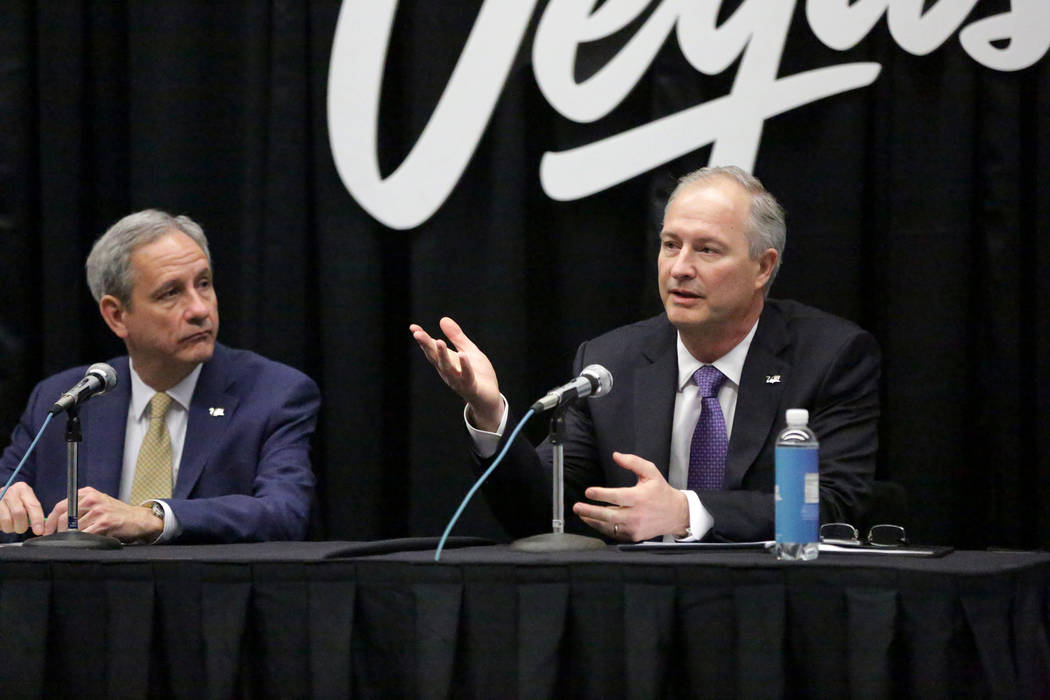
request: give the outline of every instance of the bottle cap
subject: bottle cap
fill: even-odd
[[[807,426],[809,414],[807,409],[792,408],[786,410],[786,423],[790,426]]]

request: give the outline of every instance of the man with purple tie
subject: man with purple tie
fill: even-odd
[[[566,529],[584,533],[587,525],[611,541],[640,541],[662,536],[679,540],[744,541],[773,539],[773,447],[787,408],[808,408],[811,426],[821,441],[820,492],[822,521],[849,521],[860,513],[871,490],[876,457],[880,353],[875,338],[852,323],[798,303],[766,298],[779,267],[787,237],[783,209],[756,178],[736,167],[710,167],[684,176],[669,198],[660,235],[658,282],[665,313],[583,342],[576,355],[575,372],[594,362],[607,367],[615,379],[615,390],[601,400],[579,402],[566,412],[564,434],[565,494],[578,520],[567,519]],[[466,401],[465,419],[481,464],[491,460],[515,420],[489,360],[452,319],[442,318],[439,326],[448,340],[436,339],[414,323],[409,330],[443,380]],[[484,487],[495,513],[509,533],[517,537],[550,531],[550,446],[546,441],[535,449],[518,439]]]
[[[122,218],[96,242],[86,262],[88,283],[105,323],[124,343],[129,354],[109,361],[118,376],[115,388],[78,408],[84,436],[79,459],[78,527],[81,531],[111,536],[125,542],[225,542],[303,539],[307,533],[315,482],[308,456],[320,401],[318,386],[301,372],[247,351],[231,349],[216,342],[219,319],[208,244],[201,227],[189,218],[146,209]],[[67,524],[65,441],[61,425],[49,426],[0,505],[0,531],[49,535]],[[85,375],[82,366],[54,375],[37,385],[0,461],[0,485],[8,480],[42,425],[53,402]]]

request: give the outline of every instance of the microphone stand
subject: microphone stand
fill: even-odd
[[[23,542],[23,546],[61,547],[95,549],[116,549],[122,546],[119,540],[108,536],[78,531],[78,447],[82,439],[81,427],[76,404],[67,409],[66,441],[67,445],[67,531],[59,531],[49,535],[30,538]]]
[[[575,551],[581,550],[602,549],[607,545],[602,539],[564,532],[564,446],[562,437],[564,430],[564,412],[570,404],[566,403],[555,408],[550,423],[549,435],[553,450],[552,497],[553,507],[552,532],[519,539],[511,543],[511,548],[516,550],[536,553],[541,552]]]

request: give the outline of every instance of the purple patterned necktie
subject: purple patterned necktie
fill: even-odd
[[[718,490],[723,488],[723,484],[728,441],[725,420],[717,396],[719,389],[727,378],[714,366],[708,365],[700,367],[692,376],[698,387],[698,398],[702,403],[701,412],[692,436],[689,461],[688,486],[689,490]]]

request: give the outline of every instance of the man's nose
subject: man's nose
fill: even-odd
[[[188,303],[185,312],[186,318],[192,322],[199,323],[208,317],[210,308],[209,303],[200,292],[194,289],[190,291],[188,298]]]
[[[672,276],[677,279],[694,277],[696,273],[694,262],[690,253],[686,250],[682,250],[676,257],[670,271]]]

